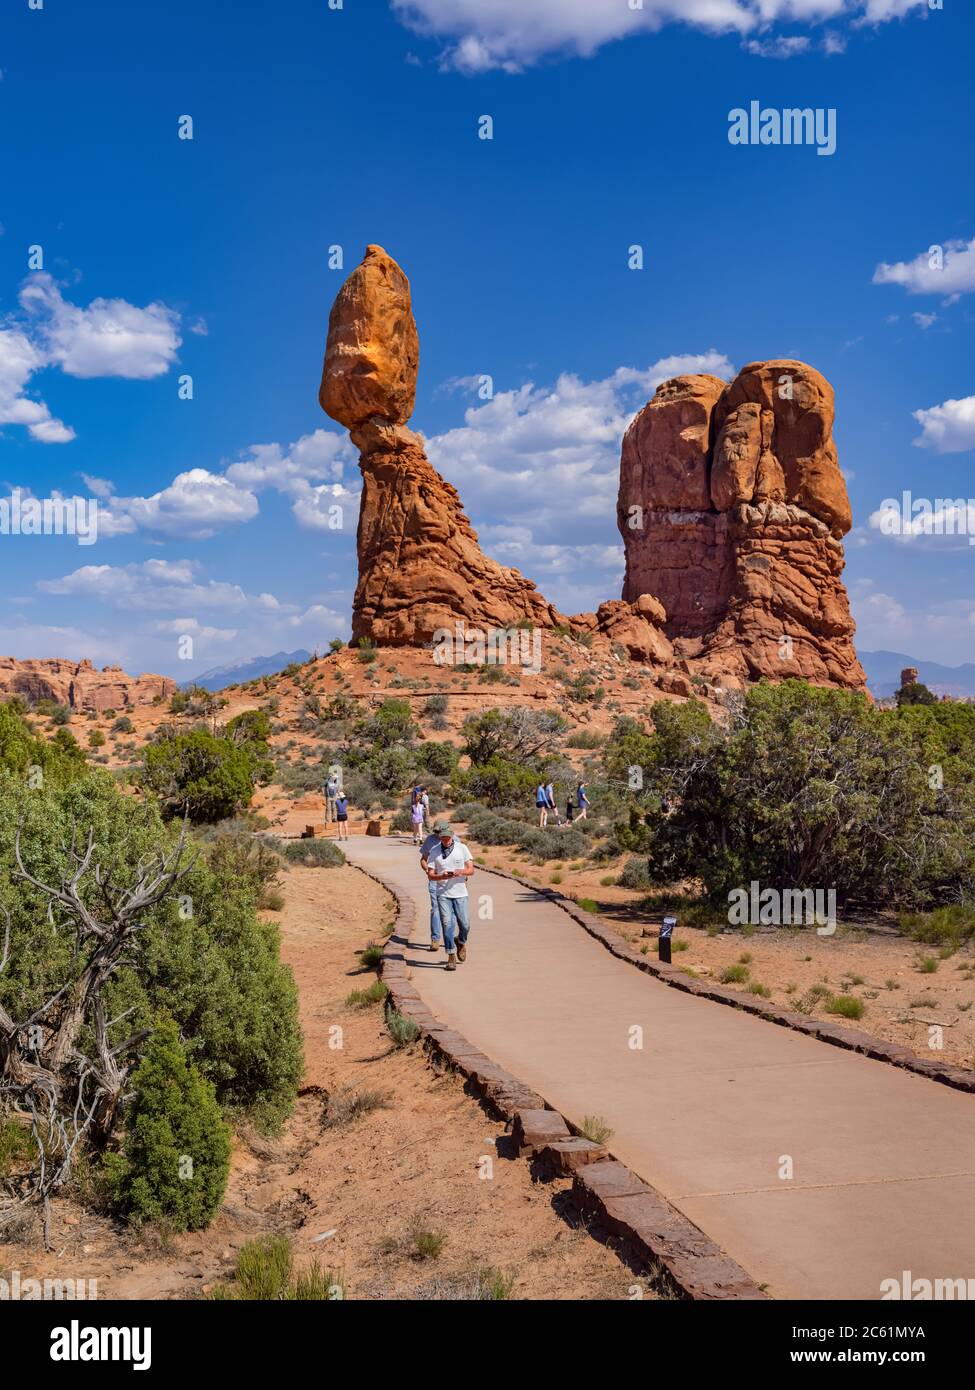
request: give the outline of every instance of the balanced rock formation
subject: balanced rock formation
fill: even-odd
[[[666,632],[677,656],[689,660],[694,671],[733,682],[793,676],[862,690],[866,680],[852,644],[854,626],[841,576],[844,560],[841,538],[852,526],[849,502],[832,435],[835,396],[827,380],[801,362],[780,360],[747,365],[729,386],[714,376],[683,376],[665,382],[631,424],[623,441],[617,518],[627,556],[623,598],[631,604],[650,594],[664,606]]]
[[[327,414],[350,430],[352,441],[359,450],[363,483],[357,535],[358,581],[353,605],[352,638],[368,638],[382,645],[422,645],[460,622],[468,630],[510,628],[521,621],[544,629],[568,622],[517,569],[503,567],[483,554],[456,490],[428,463],[421,436],[405,427],[414,405],[419,353],[408,279],[396,262],[381,247],[373,245],[342,287],[331,309],[319,402]]]
[[[100,671],[87,659],[77,662],[59,658],[21,660],[11,657],[0,657],[0,694],[8,698],[16,696],[31,704],[39,700],[50,700],[77,710],[127,709],[152,702],[156,698],[167,699],[177,690],[177,683],[171,679],[157,674],[128,675],[120,666],[107,665]]]

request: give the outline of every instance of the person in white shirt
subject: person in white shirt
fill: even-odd
[[[432,854],[440,848],[440,835],[451,831],[446,821],[438,820],[434,825],[431,833],[426,836],[420,848],[420,866],[428,877],[428,886],[430,898],[430,952],[438,950],[441,944],[442,933],[440,917],[438,883],[429,877],[429,861]]]
[[[452,827],[440,822],[439,845],[428,857],[427,873],[429,880],[437,885],[437,899],[447,958],[446,970],[456,970],[457,962],[466,960],[466,945],[470,930],[467,880],[474,872],[473,858],[467,846],[453,836]]]

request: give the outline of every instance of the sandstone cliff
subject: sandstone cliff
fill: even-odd
[[[59,658],[21,660],[11,657],[0,657],[0,697],[16,696],[30,703],[41,699],[50,700],[77,710],[125,709],[149,703],[158,696],[168,699],[177,689],[176,682],[160,675],[148,674],[133,677],[117,666],[106,666],[100,671],[87,659],[77,662]]]

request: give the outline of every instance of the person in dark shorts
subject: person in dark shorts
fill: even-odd
[[[341,789],[335,801],[337,826],[339,840],[348,839],[348,798]]]

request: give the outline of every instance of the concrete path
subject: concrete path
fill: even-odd
[[[669,1199],[778,1298],[879,1299],[886,1278],[975,1279],[975,1098],[716,1003],[690,997],[617,960],[553,903],[507,880],[479,870],[470,881],[472,924],[468,958],[453,974],[443,971],[444,955],[406,948],[415,986],[436,1016],[534,1089],[575,1123],[598,1114],[612,1127],[612,1152]],[[343,846],[352,862],[381,873],[418,905],[416,944],[428,942],[428,888],[413,847],[402,841],[356,837]],[[492,898],[493,920],[476,920],[481,894]],[[630,1047],[633,1028],[643,1029],[643,1049]],[[779,1176],[791,1158],[793,1178]]]

